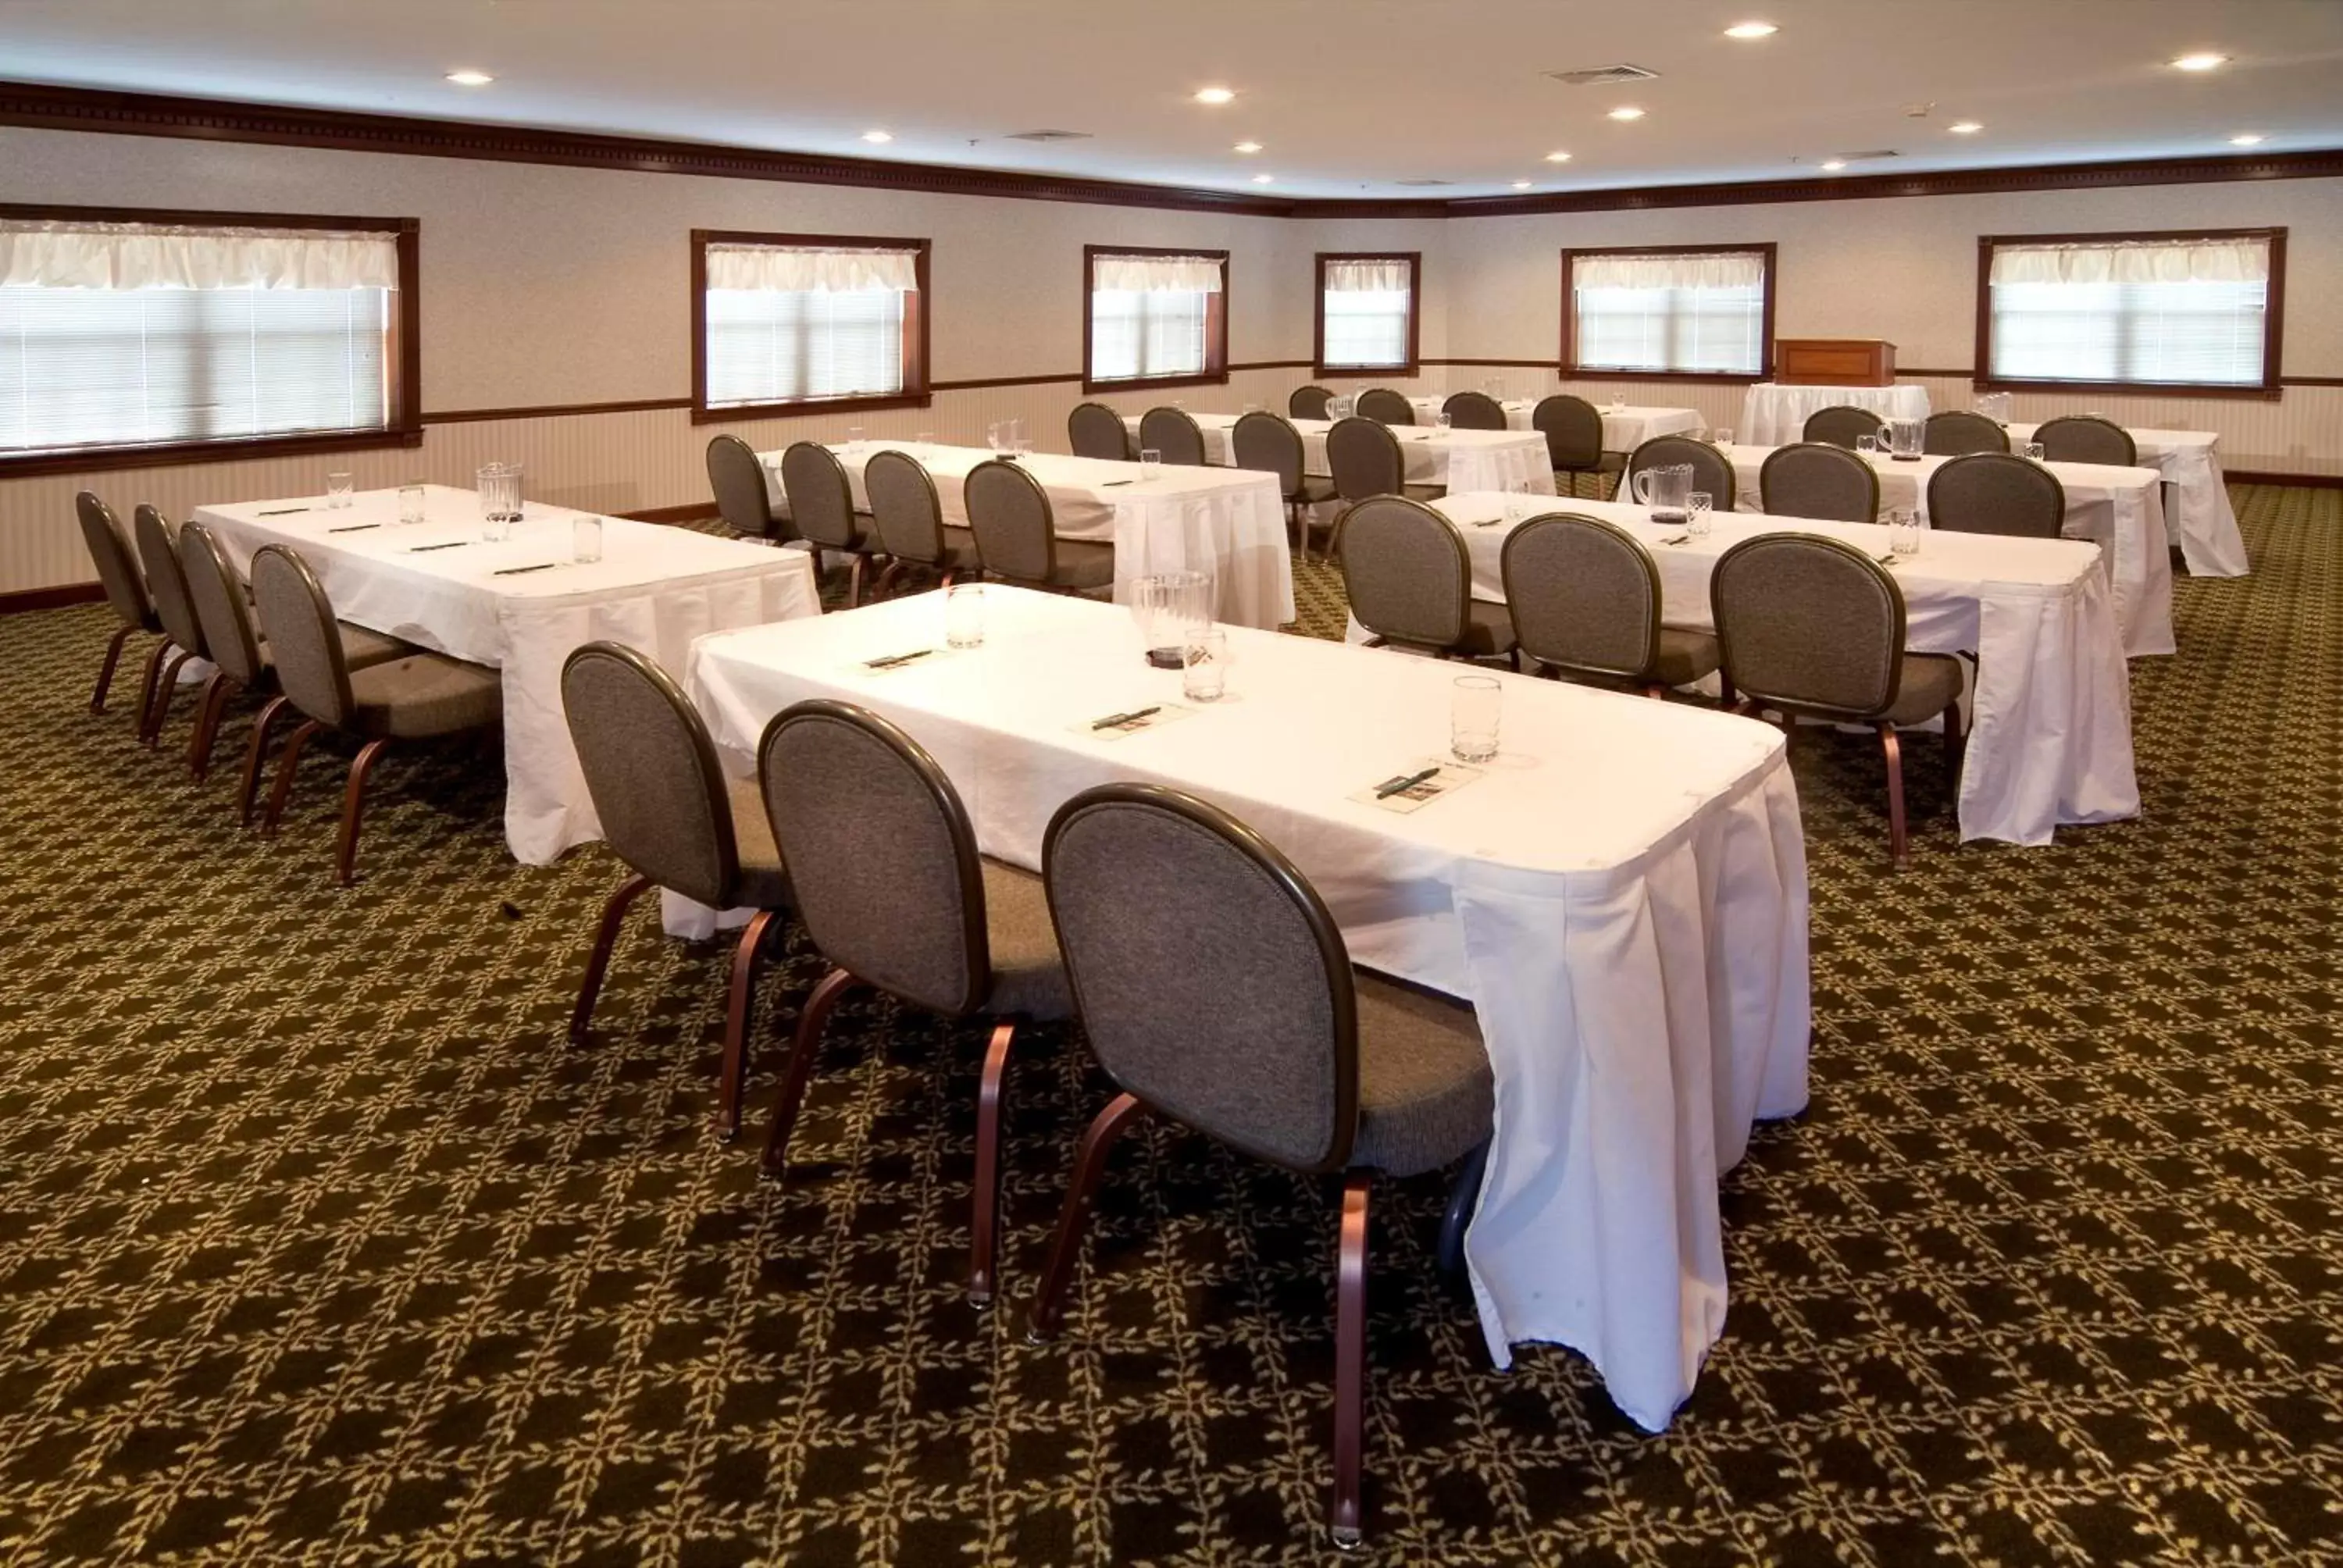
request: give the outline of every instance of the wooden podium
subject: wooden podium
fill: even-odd
[[[1807,339],[1776,338],[1774,378],[1780,385],[1885,387],[1896,383],[1895,344],[1878,339]]]

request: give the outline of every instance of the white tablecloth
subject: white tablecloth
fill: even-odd
[[[2248,558],[2227,488],[2217,451],[2219,437],[2217,432],[2131,428],[2140,466],[2155,468],[2176,491],[2177,505],[2166,509],[2167,539],[2180,546],[2191,575],[2202,577],[2235,577],[2249,575]],[[2031,441],[2037,425],[2014,422],[2006,427],[2013,443]]]
[[[1215,578],[1221,620],[1270,629],[1296,619],[1284,503],[1273,478],[1249,471],[1166,466],[1154,479],[1144,479],[1137,464],[1034,452],[1020,459],[1049,493],[1059,538],[1110,541],[1115,546],[1115,598],[1128,603],[1135,578],[1182,568],[1206,572]],[[859,448],[834,447],[849,474],[857,508],[867,507],[861,472],[870,457],[891,446],[920,461],[934,477],[946,522],[966,527],[962,483],[969,471],[995,455],[986,449],[956,446],[870,442]],[[762,453],[771,497],[781,500],[780,451]]]
[[[1805,1103],[1809,1024],[1806,881],[1795,790],[1777,731],[1745,719],[1505,675],[1503,757],[1456,796],[1403,816],[1345,799],[1445,748],[1452,667],[1298,638],[1235,630],[1230,699],[1181,721],[1109,743],[1079,728],[1097,716],[1181,699],[1180,676],[1147,667],[1129,618],[1091,602],[996,589],[983,648],[874,677],[860,660],[941,641],[942,608],[930,594],[814,622],[708,638],[696,648],[689,690],[739,766],[775,712],[807,697],[841,698],[882,712],[932,751],[965,799],[985,852],[1035,868],[1051,813],[1078,790],[1108,780],[1161,781],[1226,807],[1293,857],[1328,902],[1356,961],[1474,1002],[1497,1080],[1495,1141],[1467,1249],[1481,1319],[1499,1365],[1520,1341],[1560,1341],[1587,1353],[1622,1409],[1654,1431],[1666,1425],[1723,1325],[1727,1298],[1716,1184],[1741,1156],[1753,1120],[1793,1114]]]
[[[1926,387],[1916,384],[1898,384],[1884,387],[1799,386],[1762,383],[1749,386],[1735,434],[1741,441],[1769,447],[1801,441],[1805,420],[1818,410],[1834,406],[1853,406],[1870,409],[1884,417],[1926,418],[1931,409]]]
[[[1631,452],[1644,441],[1658,436],[1694,431],[1704,425],[1700,412],[1695,408],[1634,406],[1606,407],[1600,399],[1593,399],[1604,421],[1603,448],[1607,452]],[[1508,398],[1501,400],[1510,430],[1531,431],[1536,399]],[[1420,421],[1428,424],[1435,421],[1445,401],[1444,397],[1411,397],[1409,400]]]
[[[1435,427],[1393,427],[1401,445],[1406,484],[1548,495],[1556,493],[1549,450],[1542,434],[1442,429]],[[1203,434],[1207,458],[1217,465],[1232,461],[1229,435],[1240,415],[1192,414]],[[1296,419],[1292,422],[1304,440],[1306,471],[1319,478],[1331,476],[1324,441],[1332,421]],[[1135,438],[1139,418],[1128,417],[1125,424]]]
[[[347,509],[330,510],[317,498],[205,506],[194,515],[212,528],[236,571],[248,576],[252,555],[267,543],[290,545],[312,566],[341,618],[502,672],[508,845],[522,863],[543,864],[601,832],[569,739],[559,691],[561,664],[577,646],[602,638],[633,646],[680,678],[691,642],[704,633],[820,614],[810,556],[670,527],[605,518],[601,562],[571,563],[572,523],[584,513],[532,503],[509,541],[483,544],[478,496],[472,491],[427,486],[426,522],[400,526],[396,490],[359,492]],[[498,578],[498,568],[558,561],[548,570]],[[465,540],[463,548],[412,553],[416,546]],[[305,504],[314,509],[277,516],[259,515]]]
[[[2051,843],[2055,826],[2136,818],[2140,809],[2128,710],[2128,674],[2105,579],[2090,543],[1944,532],[1926,535],[1920,556],[1892,568],[1907,606],[1907,647],[1916,652],[1977,654],[1977,677],[1971,694],[1972,732],[1958,802],[1961,837],[2035,845]],[[1789,529],[1845,538],[1878,556],[1888,552],[1885,527],[1734,514],[1718,517],[1709,537],[1666,548],[1656,542],[1683,529],[1654,527],[1640,506],[1574,500],[1566,509],[1620,524],[1650,547],[1660,571],[1664,621],[1682,629],[1714,630],[1708,580],[1715,558],[1735,542],[1764,532]],[[1502,550],[1512,527],[1547,509],[1505,495],[1453,495],[1434,504],[1460,524],[1473,561],[1474,598],[1503,603]]]

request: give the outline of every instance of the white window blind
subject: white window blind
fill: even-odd
[[[2270,244],[2263,238],[1995,246],[1990,275],[1990,377],[1998,379],[2257,386],[2264,382]]]
[[[1765,256],[1755,251],[1573,257],[1574,360],[1579,368],[1756,375],[1764,365]]]
[[[96,447],[386,429],[390,420],[397,253],[394,236],[45,222],[0,224],[0,453],[23,455]]]
[[[1322,363],[1329,367],[1372,369],[1402,367],[1407,364],[1413,292],[1413,264],[1404,260],[1330,259],[1324,266],[1322,301]]]
[[[706,403],[712,407],[894,395],[906,391],[905,333],[917,293],[917,251],[710,245],[706,249]]]
[[[1203,375],[1210,367],[1212,324],[1216,297],[1223,291],[1222,264],[1215,257],[1101,256],[1094,258],[1091,300],[1091,379],[1100,381]]]

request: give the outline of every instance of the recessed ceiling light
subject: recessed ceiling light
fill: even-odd
[[[2229,145],[2239,146],[2250,146],[2259,145],[2267,139],[2262,134],[2247,133],[2229,137]]]
[[[891,134],[882,129],[875,129],[862,133],[861,139],[867,143],[877,145],[883,145],[893,141]]]
[[[1571,161],[1573,156],[1570,152],[1558,150],[1545,155],[1545,161],[1555,164],[1563,164]]]
[[[1735,25],[1725,30],[1726,36],[1738,39],[1757,39],[1772,35],[1779,30],[1775,25],[1760,21],[1750,21]]]
[[[1842,171],[1847,166],[1846,160],[1835,158],[1825,161],[1819,166],[1825,172],[1837,172]]]
[[[446,79],[452,84],[471,87],[482,86],[491,84],[496,78],[487,72],[468,68],[452,71],[447,74]]]
[[[1984,127],[1981,123],[1973,121],[1961,121],[1953,124],[1947,127],[1951,134],[1959,135],[1973,135],[1982,131]]]
[[[2206,52],[2187,55],[2170,61],[2171,66],[2184,71],[2199,72],[2213,70],[2227,63],[2230,57],[2221,54]]]
[[[1263,151],[1263,145],[1254,141],[1244,141],[1234,145],[1233,151],[1242,155],[1252,155]]]
[[[1235,95],[1234,90],[1222,86],[1208,86],[1197,91],[1193,95],[1194,101],[1202,104],[1217,106],[1231,103]]]
[[[1262,174],[1254,176],[1252,182],[1260,185],[1266,185],[1273,182],[1274,176],[1269,174]]]
[[[1518,191],[1523,191],[1533,188],[1533,181],[1523,179],[1513,182],[1512,188]]]
[[[1640,107],[1630,106],[1622,106],[1609,111],[1609,117],[1616,121],[1632,121],[1639,119],[1644,116],[1645,111]]]

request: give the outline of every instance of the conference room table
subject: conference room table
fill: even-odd
[[[1692,432],[1704,427],[1704,416],[1695,408],[1647,406],[1606,406],[1599,401],[1594,403],[1604,423],[1603,449],[1609,452],[1629,453],[1645,440],[1663,435]],[[1533,417],[1538,400],[1521,398],[1500,398],[1510,430],[1534,430]],[[1436,396],[1411,396],[1408,399],[1421,423],[1433,424],[1442,411],[1446,398]]]
[[[1446,755],[1453,666],[1287,635],[1232,628],[1228,695],[1209,706],[1184,700],[1181,673],[1151,668],[1131,617],[1093,601],[991,587],[981,648],[948,648],[941,594],[906,597],[843,615],[708,636],[694,649],[687,684],[729,768],[745,774],[773,715],[808,698],[842,699],[889,718],[932,753],[964,800],[983,852],[1035,869],[1051,815],[1079,790],[1107,781],[1151,781],[1194,793],[1232,812],[1293,859],[1330,907],[1354,962],[1473,1002],[1496,1076],[1494,1137],[1466,1251],[1483,1335],[1500,1367],[1521,1342],[1562,1342],[1587,1355],[1622,1411],[1650,1431],[1666,1426],[1725,1322],[1726,1290],[1718,1181],[1742,1156],[1754,1121],[1794,1114],[1805,1105],[1810,1022],[1806,880],[1802,825],[1783,736],[1757,721],[1502,673],[1502,749],[1492,762],[1464,769]],[[1433,760],[1455,771],[1460,786],[1425,803],[1374,801],[1375,786]],[[1097,719],[1153,706],[1164,716],[1132,733],[1096,730]],[[868,662],[917,648],[930,656],[877,671]]]
[[[1883,418],[1926,419],[1932,408],[1926,387],[1911,382],[1881,387],[1813,386],[1759,383],[1748,387],[1735,432],[1742,440],[1765,447],[1801,441],[1806,419],[1825,407],[1847,406],[1866,408]]]
[[[2179,547],[2190,574],[2199,577],[2237,577],[2249,575],[2249,561],[2226,485],[2217,450],[2217,432],[2127,427],[2136,445],[2138,465],[2156,469],[2174,493],[2165,517],[2167,541]],[[2012,422],[2005,427],[2013,444],[2032,441],[2038,425]]]
[[[1406,484],[1550,495],[1556,492],[1549,451],[1542,434],[1444,429],[1434,427],[1390,427],[1400,443]],[[1206,458],[1214,465],[1233,463],[1231,432],[1241,415],[1191,413],[1203,435]],[[1333,420],[1292,419],[1304,444],[1305,472],[1319,478],[1331,477],[1325,440]],[[1140,417],[1126,417],[1125,427],[1134,443],[1139,436]]]
[[[1046,453],[1026,453],[1014,459],[1041,483],[1051,502],[1056,535],[1063,539],[1110,542],[1114,546],[1114,598],[1129,603],[1137,578],[1172,570],[1198,570],[1214,578],[1219,618],[1232,624],[1272,629],[1297,618],[1283,497],[1272,475],[1222,467],[1163,466],[1151,477],[1139,464]],[[968,526],[962,484],[971,469],[1001,455],[980,447],[905,441],[868,441],[832,445],[848,474],[858,509],[869,507],[862,473],[870,458],[884,449],[900,450],[920,463],[934,477],[944,520],[953,527]],[[759,453],[773,502],[783,500],[779,451]]]
[[[573,561],[574,524],[589,514],[530,501],[508,540],[486,543],[477,492],[436,485],[425,487],[425,521],[402,525],[397,490],[360,491],[341,509],[317,497],[203,505],[193,515],[211,528],[234,570],[248,578],[253,555],[268,544],[290,546],[312,567],[339,618],[501,672],[507,778],[506,831],[512,854],[525,864],[548,864],[570,847],[602,836],[569,737],[560,694],[561,667],[570,652],[588,640],[609,639],[639,648],[680,679],[689,646],[705,633],[821,613],[811,556],[670,526],[600,518],[601,560]]]
[[[2097,548],[2090,542],[1932,531],[1922,534],[1922,550],[1889,568],[1906,599],[1909,651],[1976,655],[1968,747],[1957,802],[1960,837],[2048,845],[2059,825],[2097,823],[2137,817],[2140,809],[2129,709],[2128,669]],[[1739,513],[1717,515],[1706,538],[1685,538],[1683,525],[1656,526],[1641,505],[1575,500],[1566,509],[1618,524],[1649,548],[1659,570],[1664,624],[1683,629],[1714,631],[1708,580],[1717,557],[1742,538],[1785,530],[1825,535],[1855,544],[1877,558],[1890,553],[1886,527]],[[1453,494],[1433,504],[1459,526],[1471,558],[1474,598],[1505,603],[1502,568],[1504,541],[1523,520],[1553,509],[1503,494]]]

